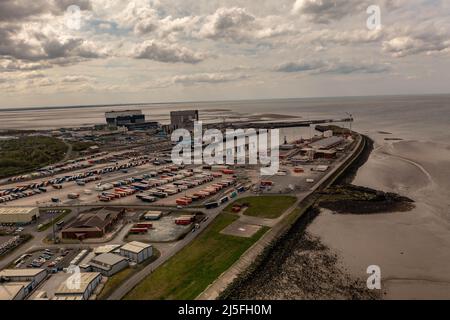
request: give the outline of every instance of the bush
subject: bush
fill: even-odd
[[[67,149],[67,147],[64,142],[58,139],[49,137],[24,137],[19,139],[0,142],[0,178],[23,173],[45,166],[63,159]]]

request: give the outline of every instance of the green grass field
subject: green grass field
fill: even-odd
[[[73,211],[69,210],[71,209],[64,209],[62,213],[57,217],[53,220],[53,224],[57,224],[58,222],[62,220]],[[48,230],[51,226],[52,228],[52,222],[51,220],[45,224],[44,224],[37,230],[40,232],[42,232]]]
[[[245,210],[244,215],[252,216],[256,217],[272,219],[278,218],[280,216],[297,201],[296,197],[290,196],[255,196],[253,197],[249,197],[238,200],[228,206],[224,211],[231,212],[233,204],[248,204],[249,208]]]
[[[227,213],[222,213],[217,217],[205,231],[150,275],[130,292],[125,298],[129,300],[159,300],[163,299],[170,300],[187,300],[194,299],[201,293],[216,279],[234,263],[238,260],[241,255],[265,233],[269,228],[263,228],[251,238],[243,238],[220,234],[221,230],[239,218],[237,216]]]

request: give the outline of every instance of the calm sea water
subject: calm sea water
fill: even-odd
[[[177,103],[171,104],[154,104],[130,106],[50,108],[18,109],[0,110],[0,129],[38,129],[81,126],[104,123],[104,113],[109,110],[142,109],[148,120],[152,120],[169,123],[169,111],[187,109],[199,109],[201,118],[206,122],[239,119],[244,119],[251,115],[260,115],[279,114],[297,116],[307,119],[326,118],[342,118],[351,113],[356,120],[352,127],[360,132],[369,134],[381,131],[387,131],[403,139],[430,140],[448,142],[450,137],[450,95],[430,95],[426,96],[406,96],[327,98],[238,101]],[[290,138],[309,135],[308,130],[289,130],[283,130],[282,135],[286,135]]]

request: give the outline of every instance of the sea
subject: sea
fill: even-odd
[[[148,121],[158,121],[165,124],[170,122],[170,111],[195,109],[199,110],[201,120],[205,122],[214,122],[256,119],[275,119],[279,115],[283,115],[305,119],[340,119],[353,115],[354,121],[352,129],[365,134],[385,132],[402,139],[424,141],[448,142],[450,137],[450,95],[419,95],[415,96],[393,96],[310,98],[265,100],[224,101],[173,103],[154,103],[133,105],[85,106],[16,108],[0,108],[0,130],[13,129],[54,129],[64,127],[77,127],[105,123],[105,112],[113,110],[130,110],[141,109],[146,116]],[[281,136],[286,136],[290,139],[306,137],[310,134],[308,128],[297,129],[282,129]]]

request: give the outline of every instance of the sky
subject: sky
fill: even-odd
[[[440,0],[187,0],[0,0],[0,108],[97,104],[284,98],[450,93],[450,0]],[[377,12],[366,9],[379,7],[380,24],[376,24]]]

